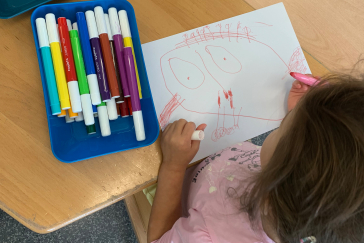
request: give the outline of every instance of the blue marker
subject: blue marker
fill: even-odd
[[[97,114],[98,113],[97,108],[97,106],[93,105],[92,104],[93,114]],[[100,103],[103,104],[103,103],[104,102]]]
[[[89,36],[86,22],[84,13],[79,12],[76,14],[77,18],[77,23],[73,23],[73,29],[78,30],[80,39],[82,52],[84,59],[85,68],[88,82],[91,96],[92,104],[97,105],[101,104],[101,101],[99,88],[98,81],[93,60],[89,38]]]
[[[45,18],[36,18],[36,25],[39,44],[45,74],[48,93],[49,99],[52,115],[57,115],[61,113],[60,103],[58,95],[58,91],[53,67],[53,63],[51,53],[48,36],[46,27]]]

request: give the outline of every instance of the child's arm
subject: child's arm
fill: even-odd
[[[172,228],[174,224],[181,216],[181,199],[182,187],[185,171],[187,166],[195,156],[199,148],[200,141],[191,141],[192,134],[196,129],[195,124],[182,119],[180,120],[168,125],[162,135],[161,141],[161,145],[163,156],[163,161],[159,173],[156,194],[153,204],[148,229],[148,242],[151,242],[160,238],[165,233]],[[207,124],[202,124],[196,128],[199,130],[204,130]]]

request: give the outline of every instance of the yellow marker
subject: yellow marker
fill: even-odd
[[[65,117],[66,115],[66,110],[61,110],[61,113],[57,115],[59,116],[57,117]]]
[[[62,57],[60,44],[58,34],[56,23],[55,16],[54,14],[46,14],[46,23],[48,35],[51,51],[53,63],[56,79],[57,86],[59,98],[61,105],[61,109],[64,110],[70,109],[70,100],[65,73]]]
[[[127,14],[125,10],[122,10],[118,12],[122,35],[123,36],[124,44],[125,47],[131,47],[134,59],[134,63],[137,81],[139,94],[139,98],[142,99],[142,94],[141,89],[139,76],[137,67],[135,55],[132,40],[130,28]]]

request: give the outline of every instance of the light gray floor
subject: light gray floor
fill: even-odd
[[[0,242],[3,243],[82,243],[134,243],[138,243],[123,201],[121,201],[112,205],[73,223],[54,232],[44,235],[38,234],[26,228],[0,209]]]

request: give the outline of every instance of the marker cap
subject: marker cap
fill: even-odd
[[[99,105],[101,102],[101,100],[99,86],[96,74],[89,74],[91,75],[87,75],[87,78],[90,92],[92,104],[95,105]]]
[[[107,34],[107,29],[104,14],[103,8],[100,6],[98,6],[94,8],[96,20],[98,32],[100,36],[102,34]]]
[[[122,38],[131,37],[131,33],[128,19],[127,12],[124,10],[122,10],[118,12],[119,16],[120,23],[122,35],[124,37]]]
[[[111,34],[112,36],[117,35],[121,35],[121,31],[119,23],[119,20],[116,8],[112,7],[113,8],[109,8],[108,12],[109,14],[109,18],[111,30]]]
[[[71,22],[68,18],[66,21],[67,21],[68,30],[70,30],[68,31],[72,30],[72,27]]]
[[[111,133],[109,121],[108,114],[106,106],[99,106],[97,107],[98,113],[99,122],[100,126],[101,134],[103,137],[111,135]]]
[[[116,120],[118,118],[117,111],[116,103],[114,98],[111,98],[111,100],[107,102],[106,103],[108,114],[109,120]]]
[[[110,22],[108,14],[104,14],[105,18],[106,28],[107,26],[107,32],[109,40],[110,41],[114,40],[113,39],[112,34],[111,36],[111,31]]]
[[[88,94],[82,94],[81,97],[82,107],[85,124],[87,126],[91,125],[95,123],[93,113],[91,101],[90,95]]]
[[[141,141],[145,140],[145,133],[143,120],[142,111],[133,111],[133,118],[135,130],[136,136],[137,141]]]
[[[75,119],[76,122],[79,122],[84,120],[83,115],[83,113],[81,112],[79,112],[77,117]]]
[[[76,30],[78,31],[78,26],[76,21],[75,24],[74,22],[72,26],[73,28],[71,29]]]
[[[36,21],[37,34],[38,36],[39,46],[40,48],[45,47],[49,47],[49,43],[47,31],[45,20],[44,18],[37,18]]]
[[[200,130],[195,130],[197,131],[194,131],[192,135],[191,140],[203,140],[204,138],[204,131]]]
[[[50,13],[46,15],[46,23],[48,34],[49,43],[58,42],[59,42],[58,30],[56,22],[55,15]]]
[[[82,111],[81,100],[80,95],[78,82],[76,81],[71,81],[67,83],[68,87],[69,94],[71,102],[72,110],[73,112],[77,113]]]
[[[86,11],[85,16],[86,14],[87,28],[88,26],[89,37],[90,39],[94,38],[98,38],[99,36],[97,27],[94,12],[90,10],[88,11]]]
[[[96,133],[96,127],[93,123],[93,125],[90,125],[86,126],[86,130],[88,135],[90,135]]]

